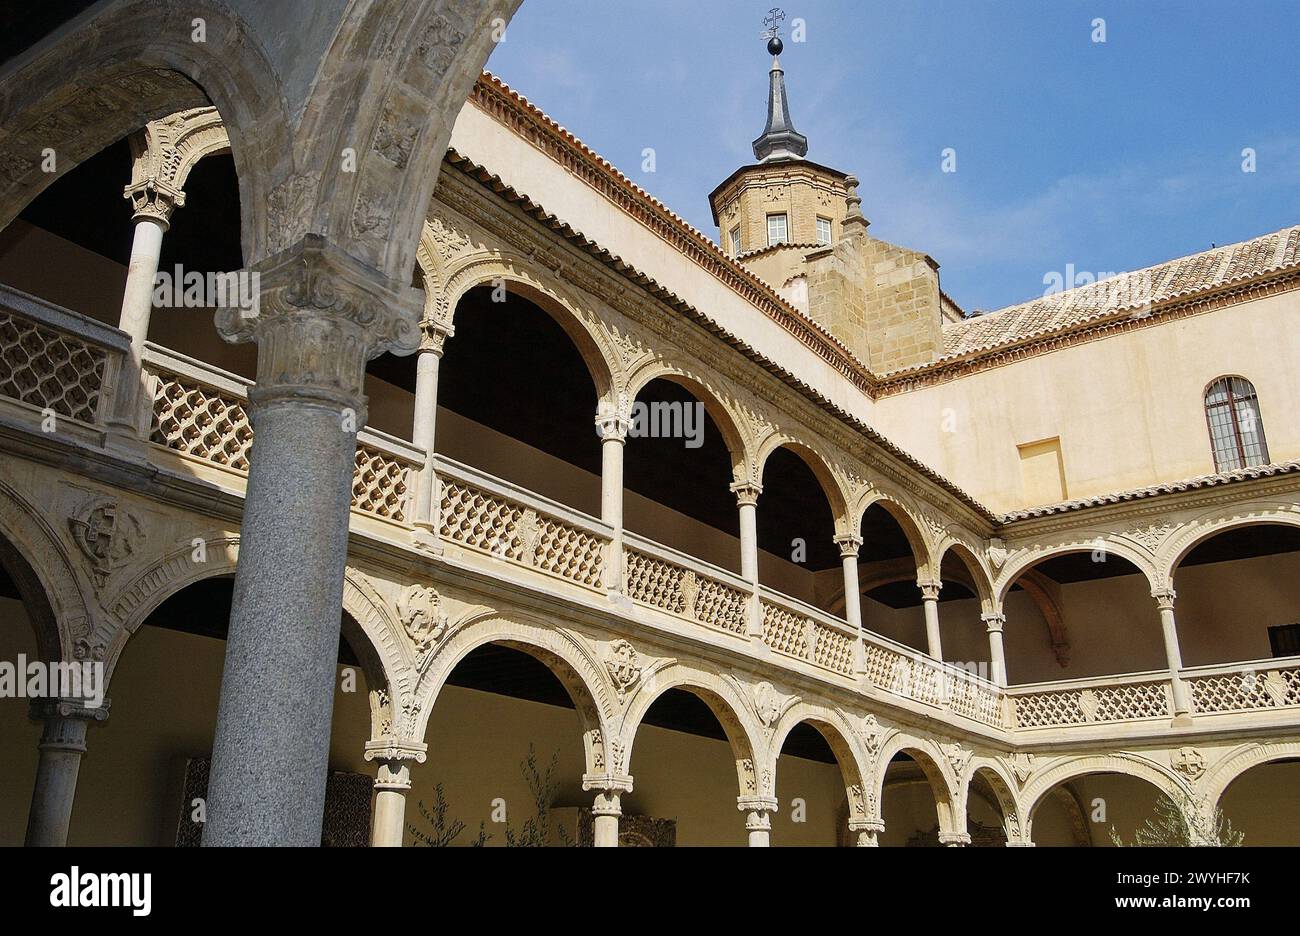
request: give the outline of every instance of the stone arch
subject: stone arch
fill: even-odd
[[[954,808],[956,804],[958,785],[947,759],[934,741],[899,732],[891,736],[882,746],[877,759],[877,774],[873,781],[875,799],[879,809],[883,807],[884,786],[889,765],[894,756],[900,753],[906,754],[918,764],[928,781],[935,799],[939,831],[943,833],[965,833],[965,828],[958,829]]]
[[[643,682],[623,713],[619,735],[618,758],[615,763],[618,773],[631,774],[633,744],[638,730],[651,705],[669,689],[680,689],[690,692],[707,705],[724,729],[736,763],[739,796],[743,798],[774,797],[774,779],[769,768],[763,767],[760,759],[766,748],[758,741],[764,734],[751,716],[749,707],[735,686],[707,669],[683,663],[672,663]]]
[[[401,715],[400,736],[423,740],[436,701],[456,665],[473,651],[488,644],[497,644],[527,653],[547,667],[561,682],[572,699],[582,727],[587,772],[591,774],[615,773],[617,764],[605,740],[613,737],[614,708],[611,690],[600,662],[584,638],[572,631],[554,627],[520,614],[502,615],[491,609],[480,608],[447,625],[450,635],[433,649],[430,659],[417,660],[418,677],[410,696],[410,708]]]
[[[1300,512],[1295,504],[1284,501],[1257,501],[1209,511],[1181,525],[1156,550],[1156,567],[1162,580],[1172,586],[1180,564],[1194,548],[1207,540],[1224,532],[1250,526],[1273,525],[1300,527]]]
[[[912,552],[917,578],[930,577],[932,569],[937,569],[937,561],[931,560],[931,545],[924,532],[924,524],[920,521],[921,511],[906,494],[873,483],[866,493],[855,505],[852,516],[852,532],[856,533],[860,531],[868,509],[878,503],[901,528]]]
[[[1191,791],[1185,782],[1168,769],[1144,757],[1123,752],[1080,756],[1067,756],[1056,761],[1044,769],[1036,772],[1022,792],[1021,802],[1026,805],[1025,836],[1031,835],[1033,818],[1049,792],[1060,784],[1091,774],[1114,773],[1133,777],[1147,782],[1176,802],[1181,802],[1184,797],[1190,797]]]
[[[494,45],[494,19],[504,28],[521,0],[481,0],[457,4],[428,0],[396,5],[381,0],[357,0],[349,6],[318,69],[298,134],[307,147],[305,165],[322,168],[310,212],[293,219],[297,226],[290,244],[310,231],[328,232],[347,252],[395,281],[409,283],[420,233],[454,123]],[[337,154],[350,147],[358,154],[355,171],[344,171]]]
[[[811,446],[786,434],[780,433],[771,436],[761,445],[755,460],[756,479],[761,483],[767,459],[778,449],[785,447],[801,458],[817,480],[828,502],[837,531],[841,531],[848,514],[848,495],[836,473],[832,470],[828,461]]]
[[[584,361],[595,386],[598,399],[608,400],[614,391],[617,357],[610,348],[608,338],[591,313],[584,313],[583,304],[552,277],[535,271],[535,264],[509,254],[477,255],[457,264],[447,277],[444,292],[446,310],[444,323],[452,333],[457,307],[464,295],[474,287],[500,280],[507,284],[507,289],[532,303],[548,315],[564,330]]]
[[[858,749],[855,732],[843,714],[831,708],[800,701],[789,708],[773,729],[768,757],[774,785],[777,762],[788,735],[798,724],[807,723],[819,732],[834,754],[842,775],[851,820],[874,818],[869,803],[869,787],[866,781],[867,773],[862,766],[866,761]]]
[[[219,0],[198,0],[184,5],[129,0],[97,6],[73,21],[72,27],[37,45],[38,53],[18,58],[0,78],[0,123],[11,130],[0,149],[11,172],[0,188],[0,228],[5,226],[46,186],[90,156],[149,122],[183,110],[215,105],[227,127],[240,185],[241,235],[246,260],[250,263],[288,245],[277,236],[270,215],[288,200],[275,184],[289,174],[293,161],[289,119],[280,84],[254,29]],[[56,172],[42,172],[41,151],[48,146],[57,152]],[[206,42],[190,41],[195,17],[205,20]]]
[[[179,542],[135,575],[104,601],[113,620],[105,655],[105,680],[111,684],[111,678],[130,639],[154,611],[167,599],[199,581],[234,576],[237,566],[240,538],[238,534],[224,531],[209,531],[203,535]],[[345,571],[342,611],[346,613],[343,619],[343,635],[360,660],[371,692],[373,713],[376,694],[382,692],[394,693],[405,667],[400,652],[400,627],[365,575],[349,566]],[[205,560],[197,563],[193,557],[200,539],[205,553]]]
[[[1130,562],[1147,580],[1152,589],[1158,588],[1159,582],[1150,552],[1138,548],[1106,531],[1080,531],[1078,538],[1073,541],[1045,546],[1029,546],[1011,555],[994,582],[994,594],[997,605],[1002,607],[1011,588],[1022,574],[1045,560],[1070,553],[1091,552],[1098,548],[1098,543],[1102,544],[1106,551]]]
[[[82,563],[75,560],[65,542],[42,512],[5,481],[0,480],[0,562],[17,587],[36,633],[37,645],[42,658],[48,662],[103,658],[96,634],[100,621],[88,598],[93,592],[93,585],[85,576]]]
[[[1214,765],[1204,776],[1197,787],[1201,805],[1211,812],[1222,804],[1223,797],[1232,783],[1255,767],[1281,760],[1300,759],[1300,741],[1273,741],[1264,743],[1255,742],[1244,744],[1231,750]]]
[[[982,613],[994,613],[1000,606],[996,601],[993,589],[992,577],[987,567],[973,548],[965,542],[946,533],[937,546],[932,564],[934,570],[937,574],[941,569],[944,556],[950,551],[959,558],[969,577],[968,582],[972,585],[981,607]]]
[[[1003,828],[1009,843],[1024,841],[1027,834],[1027,824],[1024,820],[1019,800],[1016,795],[1017,785],[1009,770],[996,758],[984,756],[975,756],[961,786],[961,806],[959,814],[965,818],[968,814],[968,807],[971,786],[977,774],[987,783],[997,800],[1003,822]]]
[[[634,403],[642,390],[655,379],[663,379],[682,386],[699,400],[723,437],[732,461],[733,481],[743,481],[753,452],[753,446],[740,427],[743,423],[739,412],[726,402],[726,394],[706,377],[696,373],[693,369],[676,363],[660,355],[631,370],[626,377],[626,394],[629,406]]]
[[[231,147],[228,133],[218,111],[212,107],[200,107],[181,111],[150,122],[130,137],[133,160],[131,182],[133,187],[147,182],[160,183],[182,193],[190,173],[201,160],[209,156],[230,153]]]

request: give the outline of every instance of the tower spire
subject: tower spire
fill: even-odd
[[[790,115],[783,73],[779,59],[783,44],[779,36],[779,25],[785,14],[778,8],[773,8],[765,19],[768,52],[773,56],[769,77],[769,85],[767,121],[763,134],[751,144],[756,158],[759,162],[767,162],[802,158],[807,153],[808,139],[794,129]]]

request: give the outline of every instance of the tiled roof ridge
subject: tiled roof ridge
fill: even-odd
[[[1089,508],[1249,480],[1300,472],[1300,461],[1273,463],[1155,484],[1133,489],[1022,509],[1002,514],[996,518],[998,524],[1004,524]]]

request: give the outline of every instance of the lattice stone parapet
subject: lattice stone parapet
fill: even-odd
[[[254,341],[259,345],[257,385],[250,389],[249,398],[254,407],[285,398],[312,400],[355,410],[361,425],[366,362],[384,352],[409,353],[418,349],[422,295],[417,289],[392,282],[317,234],[309,234],[294,246],[256,265],[250,272],[259,276],[259,300],[253,309],[229,307],[218,310],[215,324],[224,339],[233,343]]]

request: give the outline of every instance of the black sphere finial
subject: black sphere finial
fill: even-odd
[[[767,43],[767,49],[769,53],[774,56],[779,56],[783,49],[783,44],[781,39],[777,36],[772,36]]]

